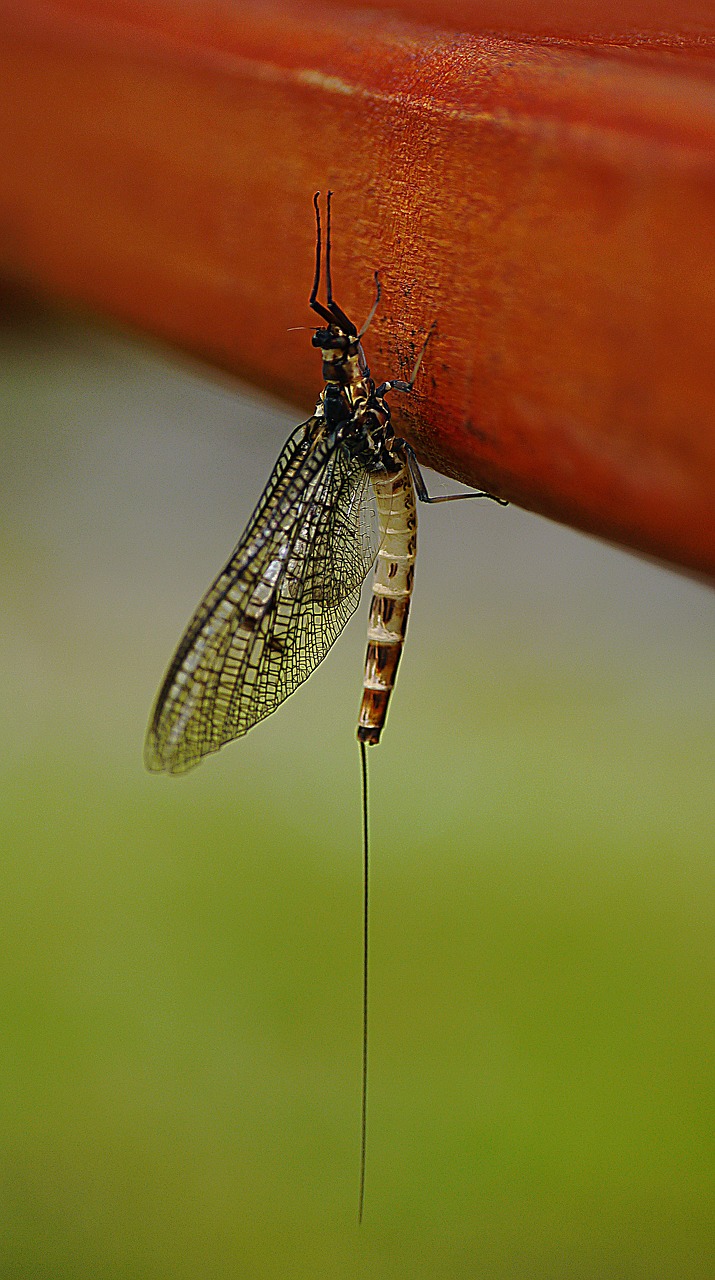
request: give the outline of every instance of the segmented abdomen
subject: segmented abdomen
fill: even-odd
[[[379,514],[381,541],[374,572],[362,701],[357,734],[359,741],[371,745],[377,744],[386,719],[388,704],[395,680],[406,631],[412,592],[416,554],[417,524],[415,493],[406,457],[399,471],[391,474],[374,473],[371,477]]]

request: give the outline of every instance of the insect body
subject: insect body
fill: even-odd
[[[400,458],[396,448],[393,457],[401,463],[397,472],[372,476],[380,522],[381,540],[374,572],[363,691],[357,734],[362,743],[372,745],[378,742],[385,719],[405,636],[413,586],[417,524],[415,494],[407,457]]]
[[[368,841],[366,747],[379,742],[403,645],[411,599],[416,553],[416,498],[432,503],[451,499],[429,496],[411,446],[394,435],[386,396],[393,390],[411,392],[425,350],[423,346],[409,381],[394,380],[375,385],[360,342],[380,301],[380,284],[372,311],[360,333],[332,296],[329,191],[326,236],[326,305],[317,300],[321,271],[321,227],[318,195],[314,199],[316,219],[316,264],[309,304],[325,323],[313,335],[312,344],[322,351],[324,385],[313,415],[290,436],[238,546],[196,610],[170,664],[153,708],[144,756],[149,770],[179,774],[247,731],[276,708],[320,663],[356,608],[363,579],[375,564],[363,692],[357,733],[361,748],[363,791],[364,904],[363,1067],[360,1213],[362,1217],[365,1163],[367,1044]],[[457,497],[492,497],[479,491]]]
[[[313,415],[292,434],[280,455],[260,501],[234,553],[200,603],[176,651],[156,700],[147,735],[145,758],[149,770],[181,774],[271,713],[319,664],[357,607],[361,585],[371,566],[376,564],[358,739],[369,746],[379,741],[404,639],[411,595],[416,551],[415,482],[420,499],[430,500],[410,446],[394,436],[386,396],[391,390],[410,391],[421,363],[421,354],[409,382],[373,383],[360,340],[373,317],[379,297],[361,333],[333,299],[330,266],[330,196],[326,248],[327,306],[317,301],[321,264],[321,227],[316,195],[316,266],[310,305],[327,324],[314,333],[312,343],[321,350],[325,383]]]

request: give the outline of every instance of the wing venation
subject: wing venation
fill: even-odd
[[[146,765],[152,770],[182,773],[274,711],[319,664],[357,607],[361,585],[374,560],[376,549],[372,489],[365,467],[325,438],[324,419],[313,416],[290,436],[238,546],[196,609],[165,676],[150,721],[145,750]]]

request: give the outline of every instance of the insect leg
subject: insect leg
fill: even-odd
[[[309,306],[325,321],[331,326],[334,322],[334,317],[321,303],[316,300],[320,282],[322,241],[319,202],[320,192],[316,192],[313,198],[316,220],[316,245],[314,278],[309,300]],[[331,193],[328,193],[329,202]]]
[[[381,285],[379,279],[379,274],[375,270],[374,275],[376,290],[376,297],[372,308],[365,322],[357,335],[358,339],[362,338],[372,322],[376,313],[381,297]]]
[[[333,192],[329,190],[327,194],[326,245],[326,288],[328,309],[332,316],[332,323],[337,323],[338,327],[347,334],[357,338],[357,331],[355,326],[342,309],[334,300],[332,290],[331,255],[331,201]]]
[[[404,450],[413,480],[417,497],[420,501],[431,504],[456,500],[475,498],[487,498],[494,501],[503,506],[508,505],[508,500],[484,491],[474,491],[469,493],[437,496],[430,496],[422,473],[413,448],[405,440],[395,440],[395,446]]]
[[[334,300],[332,292],[331,253],[331,201],[333,192],[329,190],[327,194],[326,257],[326,276],[327,308],[316,299],[320,282],[322,241],[319,202],[320,192],[316,192],[313,198],[316,220],[316,247],[314,279],[308,305],[330,326],[335,326],[351,337],[357,337],[356,327]]]
[[[406,393],[410,393],[413,389],[428,344],[436,326],[436,322],[434,322],[429,331],[417,358],[409,381],[399,380],[389,380],[380,385],[376,390],[376,395],[380,397],[389,392],[395,390]]]

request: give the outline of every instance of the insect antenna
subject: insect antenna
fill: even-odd
[[[367,746],[360,740],[362,792],[363,864],[363,989],[361,1117],[361,1142],[358,1223],[362,1223],[364,1206],[366,1161],[368,1057],[368,988],[369,966],[369,816],[368,791]]]

